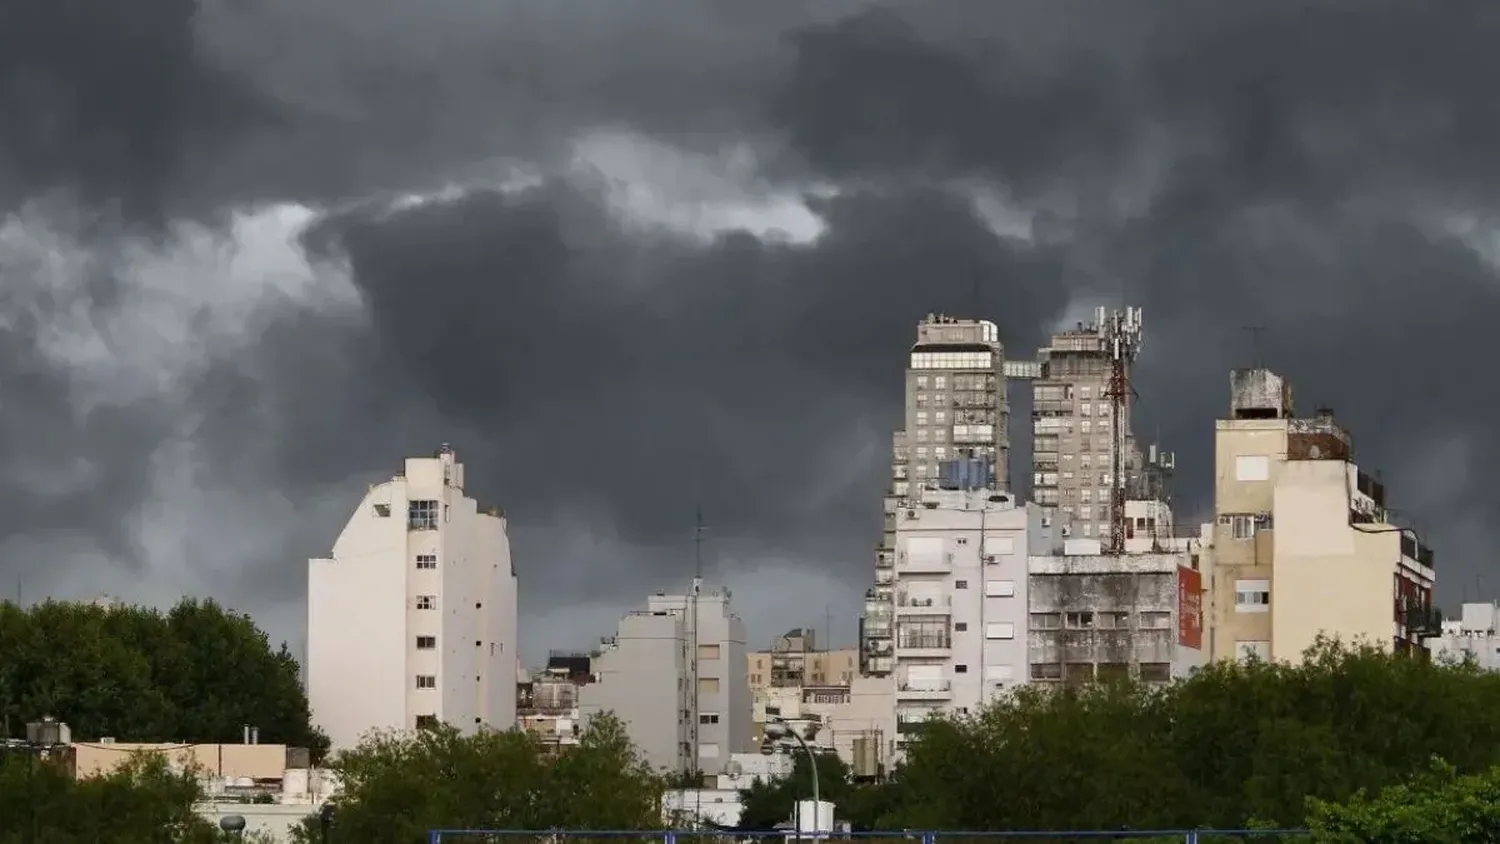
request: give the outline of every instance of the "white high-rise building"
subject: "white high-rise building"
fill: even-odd
[[[468,734],[482,727],[508,729],[515,724],[515,681],[517,669],[517,589],[504,516],[496,509],[483,509],[464,493],[464,467],[445,444],[433,457],[406,459],[405,472],[370,488],[337,539],[329,557],[309,561],[308,596],[307,690],[314,722],[327,733],[335,749],[353,747],[368,730],[417,728],[443,721]]]
[[[1040,506],[1016,503],[1010,494],[992,489],[945,489],[935,484],[899,511],[895,543],[894,620],[897,728],[901,733],[938,711],[973,711],[1013,685],[1027,681],[1028,649],[1028,559],[1030,553],[1048,553],[1060,541]]]

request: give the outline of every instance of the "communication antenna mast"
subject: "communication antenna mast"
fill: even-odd
[[[700,747],[700,648],[699,617],[703,579],[702,541],[707,529],[704,524],[701,504],[695,510],[694,537],[694,555],[695,569],[689,596],[689,621],[691,628],[691,651],[688,656],[690,689],[691,716],[689,732],[691,744],[686,763],[686,772],[690,777],[698,770]],[[695,795],[701,794],[701,788],[695,787]]]
[[[1125,550],[1126,518],[1125,510],[1127,473],[1125,463],[1128,432],[1127,416],[1131,391],[1130,378],[1131,367],[1139,351],[1142,333],[1142,309],[1128,306],[1123,312],[1117,310],[1107,314],[1104,307],[1096,309],[1096,324],[1104,347],[1110,358],[1111,368],[1107,394],[1111,403],[1111,463],[1112,477],[1110,503],[1110,533],[1105,553],[1120,556]]]

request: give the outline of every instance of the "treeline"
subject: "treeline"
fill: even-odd
[[[1440,757],[1462,774],[1485,772],[1500,762],[1500,677],[1469,665],[1453,666],[1322,642],[1301,666],[1215,664],[1189,680],[1161,689],[1118,683],[1052,691],[1030,688],[976,716],[932,724],[911,751],[888,822],[916,828],[999,829],[1241,827],[1251,823],[1296,828],[1309,820],[1309,799],[1338,803],[1405,781]]]
[[[212,601],[185,600],[166,613],[138,607],[104,607],[93,604],[48,602],[23,609],[11,603],[0,604],[0,732],[11,738],[23,737],[26,723],[49,715],[67,723],[78,741],[109,736],[123,742],[238,742],[245,724],[257,725],[261,741],[309,748],[317,757],[327,749],[327,739],[313,727],[296,660],[283,645],[276,651],[248,616],[228,611]]]

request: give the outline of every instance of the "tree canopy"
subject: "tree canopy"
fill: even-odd
[[[1195,677],[1161,689],[1119,682],[1054,690],[1030,687],[978,714],[931,722],[911,747],[886,822],[895,828],[1074,829],[1241,827],[1251,823],[1296,828],[1309,820],[1310,797],[1331,806],[1401,783],[1440,756],[1460,775],[1480,773],[1500,762],[1500,677],[1467,665],[1446,665],[1325,641],[1299,666],[1225,663],[1208,666]]]
[[[329,836],[335,840],[403,844],[425,841],[427,831],[434,828],[650,830],[663,827],[662,798],[667,779],[651,769],[633,747],[622,723],[611,715],[593,717],[581,732],[578,745],[549,754],[531,734],[521,731],[482,731],[468,737],[447,726],[412,732],[394,732],[370,736],[355,748],[341,752],[330,762],[343,784],[335,800]],[[303,827],[303,841],[318,841],[318,822],[310,817]]]
[[[26,723],[49,715],[68,723],[77,738],[113,737],[122,741],[239,742],[244,724],[258,726],[262,742],[308,747],[317,757],[327,748],[327,738],[311,726],[308,704],[300,683],[298,665],[284,644],[276,651],[248,615],[228,611],[214,602],[188,599],[166,612],[136,607],[104,607],[89,603],[46,602],[24,609],[10,603],[0,604],[0,728],[6,736],[19,737]]]
[[[153,840],[179,844],[207,844],[224,839],[217,827],[192,811],[200,790],[193,772],[173,772],[161,756],[138,756],[106,775],[75,780],[60,763],[20,754],[0,756],[0,844],[19,844],[42,841],[54,844],[137,844]]]

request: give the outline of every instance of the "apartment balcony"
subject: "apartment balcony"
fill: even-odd
[[[896,570],[901,573],[916,574],[945,574],[951,572],[953,555],[949,553],[938,555],[930,555],[924,554],[914,557],[905,552],[898,552],[896,558]]]
[[[952,655],[951,639],[906,639],[898,642],[897,647],[900,656],[905,658],[922,659],[946,659]]]
[[[889,656],[880,656],[872,655],[867,658],[863,669],[868,673],[875,676],[886,676],[892,673],[894,669],[894,658]]]
[[[896,615],[914,615],[945,616],[951,614],[952,600],[951,596],[923,596],[898,593],[896,603]]]
[[[900,700],[950,700],[952,696],[951,682],[947,680],[903,680],[898,684],[896,697]]]
[[[896,580],[896,576],[894,570],[886,568],[877,568],[875,575],[875,583],[879,585],[888,585],[893,584]]]
[[[863,622],[863,630],[866,636],[874,638],[890,638],[892,626],[890,618],[866,617]]]

